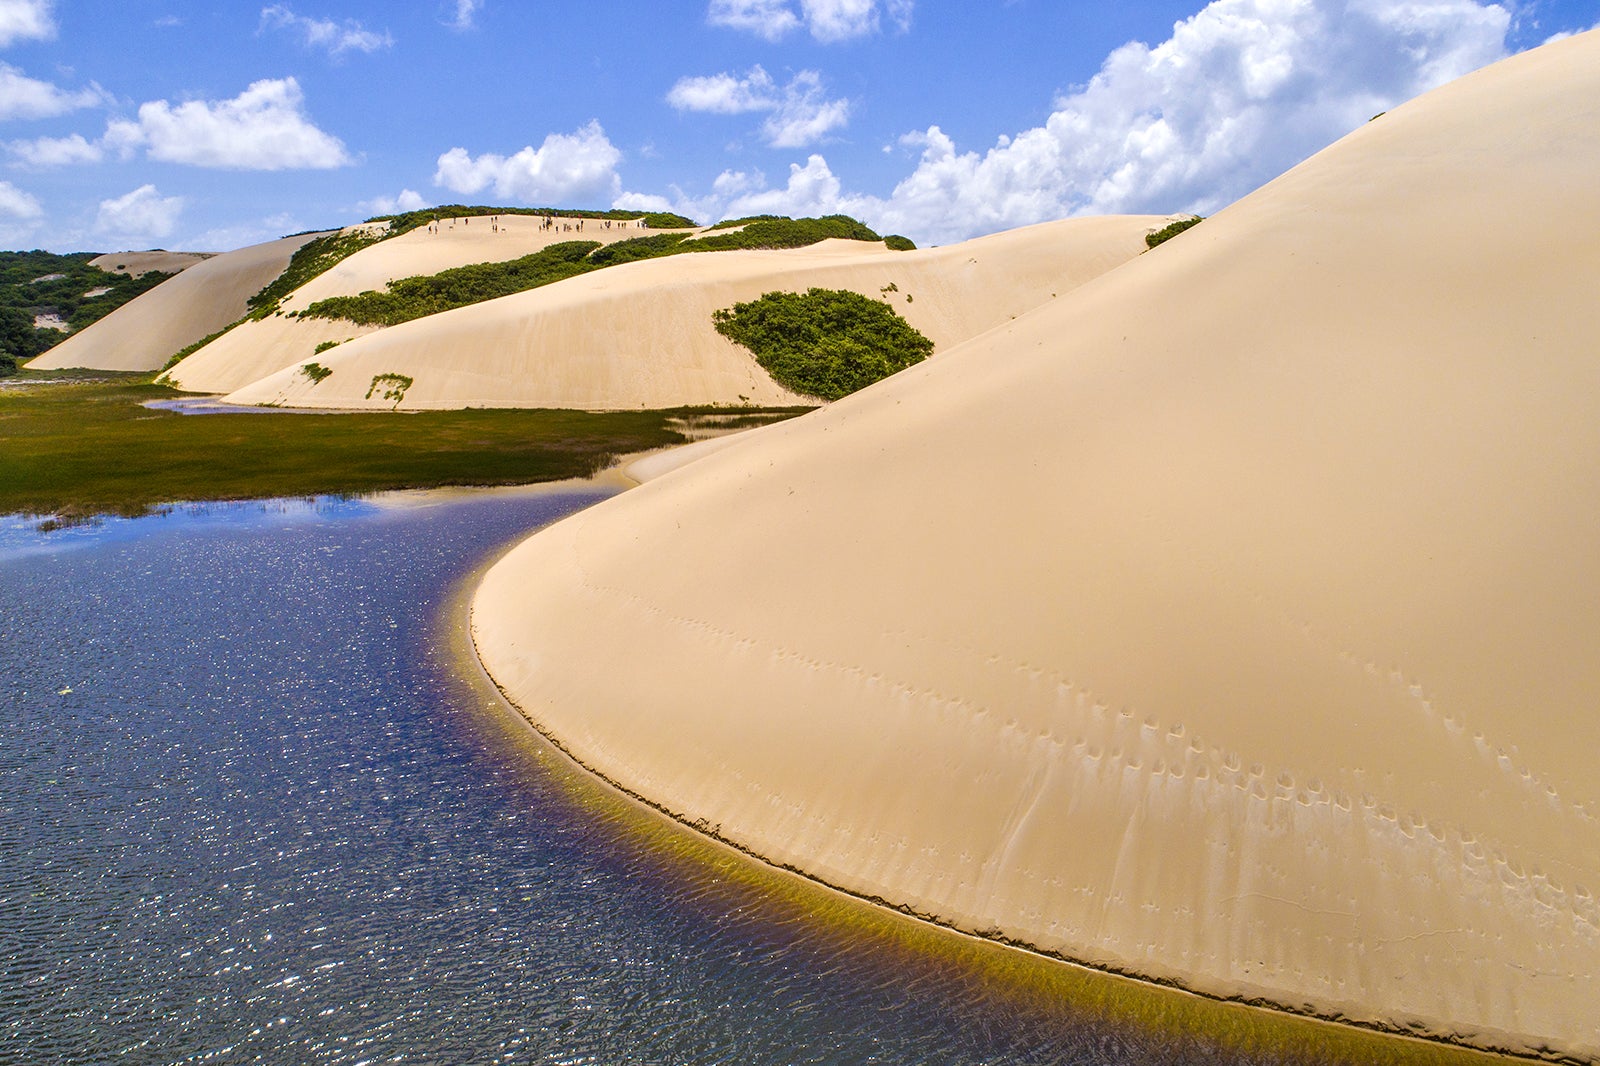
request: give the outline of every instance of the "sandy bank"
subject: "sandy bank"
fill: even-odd
[[[776,289],[845,288],[888,301],[942,351],[1023,314],[1134,257],[1158,218],[1140,216],[1066,221],[1031,227],[944,248],[894,253],[879,243],[831,240],[801,249],[688,254],[612,267],[541,288],[380,330],[314,357],[333,374],[315,383],[294,365],[231,393],[230,402],[354,408],[395,407],[371,386],[378,374],[411,378],[399,409],[454,408],[477,406],[606,409],[712,404],[790,405],[808,402],[776,384],[746,351],[715,332],[712,312]],[[298,353],[296,363],[312,359],[309,346]],[[323,323],[329,329],[351,331],[347,324]]]
[[[159,370],[174,353],[238,320],[247,310],[246,301],[282,272],[295,250],[318,234],[313,233],[287,238],[211,257],[196,263],[37,357],[29,364],[32,369],[86,368],[133,371]],[[104,258],[133,267],[139,263],[134,254],[117,254]],[[143,269],[169,269],[147,266]]]
[[[813,415],[768,429],[537,534],[492,568],[474,601],[474,632],[484,664],[522,710],[590,767],[754,853],[955,926],[1200,991],[1517,1052],[1600,1060],[1600,530],[1600,300],[1600,198],[1600,34],[1588,33],[1504,62],[1395,110],[1195,229],[1032,313]]]
[[[176,273],[214,256],[207,253],[173,252],[157,249],[146,251],[132,251],[109,253],[91,259],[90,264],[109,273],[119,273],[137,276],[154,271],[169,273]]]

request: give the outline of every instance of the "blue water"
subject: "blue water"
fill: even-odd
[[[962,965],[875,934],[841,934],[705,864],[665,856],[622,819],[574,795],[570,771],[466,676],[445,608],[461,581],[499,546],[598,497],[485,494],[407,510],[341,500],[219,505],[42,534],[22,520],[0,521],[0,1063],[1167,1063],[1215,1061],[1220,1051],[1200,1035],[1152,1036],[1066,1005],[1023,996]]]

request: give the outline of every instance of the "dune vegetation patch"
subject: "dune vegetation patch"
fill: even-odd
[[[933,343],[885,303],[851,291],[810,288],[806,293],[768,292],[758,299],[714,312],[713,321],[718,332],[750,350],[760,365],[782,386],[800,394],[830,401],[845,396],[922,360],[932,353]]]
[[[858,221],[840,215],[817,219],[763,217],[733,232],[696,237],[686,233],[658,233],[608,244],[579,240],[561,242],[517,259],[461,266],[430,275],[395,279],[383,291],[371,290],[355,295],[330,297],[316,302],[298,314],[365,325],[389,326],[539,287],[614,265],[679,254],[746,249],[775,249],[804,247],[832,237],[873,242],[882,239]]]
[[[62,330],[39,323],[60,321],[69,333],[77,333],[175,274],[151,271],[135,276],[105,271],[90,262],[100,253],[88,252],[62,255],[37,250],[22,252],[0,252],[0,375],[14,373],[18,364],[39,355],[64,339]]]
[[[1158,230],[1147,234],[1145,239],[1148,249],[1152,249],[1200,223],[1204,219],[1199,216],[1191,216],[1173,222]]]
[[[535,409],[428,411],[397,417],[385,411],[319,414],[259,413],[188,415],[141,406],[146,402],[181,398],[185,393],[150,383],[149,375],[52,371],[30,387],[0,390],[0,514],[139,514],[167,502],[370,492],[400,488],[522,484],[590,476],[624,455],[687,442],[683,428],[700,415],[726,413],[701,409],[601,412]],[[775,421],[804,412],[799,408],[737,412],[750,419]]]

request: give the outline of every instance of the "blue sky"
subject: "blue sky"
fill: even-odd
[[[67,251],[154,247],[219,250],[406,207],[450,202],[674,209],[707,222],[732,214],[848,212],[881,230],[936,244],[1074,213],[1215,211],[1392,105],[1493,60],[1600,22],[1600,0],[1233,0],[1102,4],[1054,0],[599,0],[579,5],[532,0],[286,0],[279,2],[0,0],[0,247]]]

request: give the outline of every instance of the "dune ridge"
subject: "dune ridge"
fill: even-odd
[[[390,327],[314,357],[333,374],[316,383],[293,365],[230,393],[228,402],[347,408],[392,408],[395,401],[367,395],[374,375],[397,374],[410,378],[400,409],[527,406],[602,409],[717,404],[789,405],[811,402],[776,384],[746,351],[715,332],[711,312],[775,289],[845,288],[884,300],[943,349],[1004,323],[1137,255],[1160,217],[1128,216],[1049,223],[943,248],[894,253],[878,243],[830,239],[805,248],[689,254],[619,265],[552,285]],[[349,324],[323,324],[348,333]],[[312,358],[307,347],[295,364]]]
[[[584,230],[576,230],[577,219],[558,217],[556,229],[540,230],[537,216],[505,215],[495,224],[487,217],[441,222],[434,234],[424,226],[360,250],[305,284],[284,300],[277,314],[241,325],[185,359],[168,376],[177,387],[194,392],[229,393],[276,372],[313,358],[315,348],[326,341],[340,342],[378,332],[380,328],[318,318],[288,317],[325,298],[382,289],[388,282],[404,277],[432,275],[454,267],[519,258],[560,242],[576,240],[612,243],[655,232],[620,224],[607,229],[596,220],[584,220]]]
[[[247,312],[247,300],[281,273],[298,247],[321,234],[307,233],[206,258],[184,268],[181,272],[38,356],[28,364],[31,369],[83,368],[127,371],[158,371],[173,354],[234,322]],[[152,253],[118,254],[98,258],[94,264],[104,267],[101,260],[129,265],[139,272],[150,269],[171,269],[171,259],[140,259]]]
[[[1590,32],[1509,59],[1395,109],[1162,248],[889,380],[796,421],[769,427],[533,536],[490,569],[473,602],[473,633],[484,665],[514,704],[586,766],[757,856],[957,928],[1213,995],[1528,1056],[1600,1062],[1600,656],[1600,497],[1594,490],[1600,453],[1599,249],[1600,33]]]

